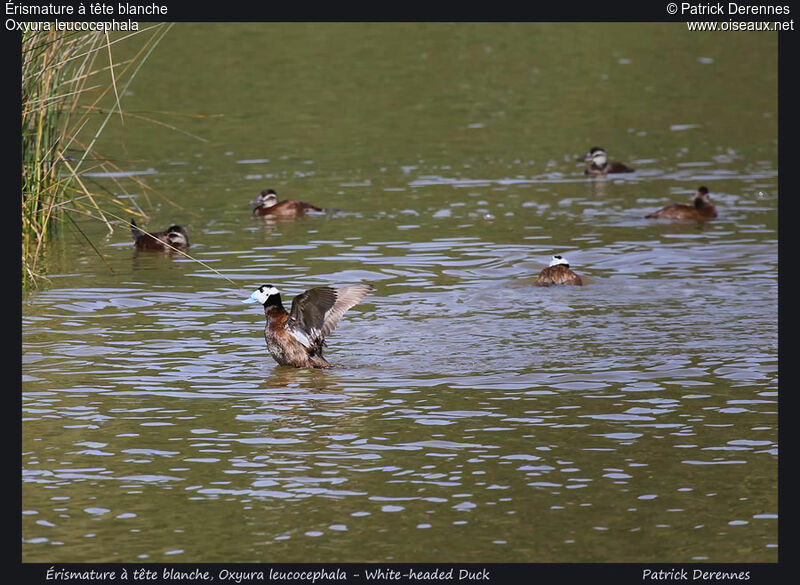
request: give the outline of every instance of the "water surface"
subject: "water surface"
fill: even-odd
[[[118,162],[124,176],[88,175],[87,184],[112,191],[145,211],[152,231],[179,222],[189,230],[192,259],[134,252],[127,228],[76,217],[104,260],[67,228],[50,253],[50,286],[23,300],[22,560],[33,562],[363,561],[636,562],[777,562],[777,37],[769,34],[688,35],[681,24],[175,24],[124,97],[124,109],[168,121],[183,132],[133,119],[112,119],[97,149]],[[287,300],[312,286],[372,282],[378,290],[347,314],[329,340],[328,357],[340,367],[324,372],[278,367],[265,351],[260,308],[239,303],[259,284],[275,284]],[[253,219],[247,202],[266,186],[329,210],[297,222]],[[700,184],[707,185],[721,217],[707,224],[645,220],[643,215],[671,202],[687,201]],[[596,143],[637,169],[630,175],[588,180],[576,158]],[[544,289],[531,284],[552,254],[564,254],[587,286]]]

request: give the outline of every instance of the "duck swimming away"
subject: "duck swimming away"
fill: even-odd
[[[590,161],[589,167],[585,170],[585,174],[591,176],[602,176],[611,173],[627,173],[635,171],[622,162],[609,162],[606,151],[602,148],[596,146],[591,148],[589,152],[582,157],[577,159],[579,161]]]
[[[551,259],[549,266],[542,269],[534,284],[538,286],[565,285],[574,285],[581,286],[583,283],[579,275],[570,270],[568,261],[563,257],[559,255],[554,255]]]
[[[309,211],[321,212],[325,210],[303,201],[289,200],[278,201],[277,193],[272,189],[264,189],[256,199],[249,203],[257,205],[253,210],[253,214],[257,216],[296,217],[302,216]]]
[[[695,195],[692,205],[680,203],[672,204],[645,216],[645,218],[684,219],[691,219],[700,221],[713,219],[717,217],[717,212],[715,207],[710,201],[708,189],[704,186],[700,186]]]
[[[136,225],[135,220],[131,219],[131,232],[134,239],[135,248],[139,250],[147,250],[171,252],[175,249],[183,251],[187,250],[189,246],[188,234],[184,228],[178,225],[170,226],[167,230],[150,234],[146,234]]]
[[[318,287],[307,290],[294,298],[289,313],[284,309],[278,289],[268,283],[257,288],[243,303],[259,303],[263,305],[266,318],[266,325],[264,331],[267,348],[277,363],[298,368],[330,368],[335,367],[322,356],[323,348],[326,344],[325,339],[335,328],[345,312],[360,302],[376,288],[370,284],[360,284],[338,288],[326,287]]]

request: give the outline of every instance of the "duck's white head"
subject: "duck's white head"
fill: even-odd
[[[550,268],[557,265],[564,265],[568,267],[569,263],[566,258],[559,255],[555,255],[551,257],[549,264]]]
[[[267,284],[261,286],[257,289],[246,299],[241,302],[246,303],[258,303],[263,305],[266,304],[269,298],[275,295],[280,295],[278,289],[271,285]]]

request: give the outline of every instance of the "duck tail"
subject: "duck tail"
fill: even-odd
[[[138,227],[135,221],[136,220],[132,218],[130,223],[131,227],[131,233],[134,239],[138,238],[144,234]]]

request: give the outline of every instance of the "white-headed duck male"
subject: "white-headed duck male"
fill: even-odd
[[[263,305],[266,318],[265,337],[268,350],[278,364],[303,368],[330,368],[335,366],[322,357],[326,336],[332,332],[346,311],[364,299],[375,287],[369,284],[360,284],[338,288],[324,286],[310,289],[294,297],[289,313],[284,309],[278,289],[266,283],[257,289],[243,303],[258,303]]]
[[[581,286],[583,283],[581,277],[570,269],[567,259],[559,255],[554,255],[551,259],[549,266],[542,269],[534,284],[538,286],[565,285],[574,285]]]

